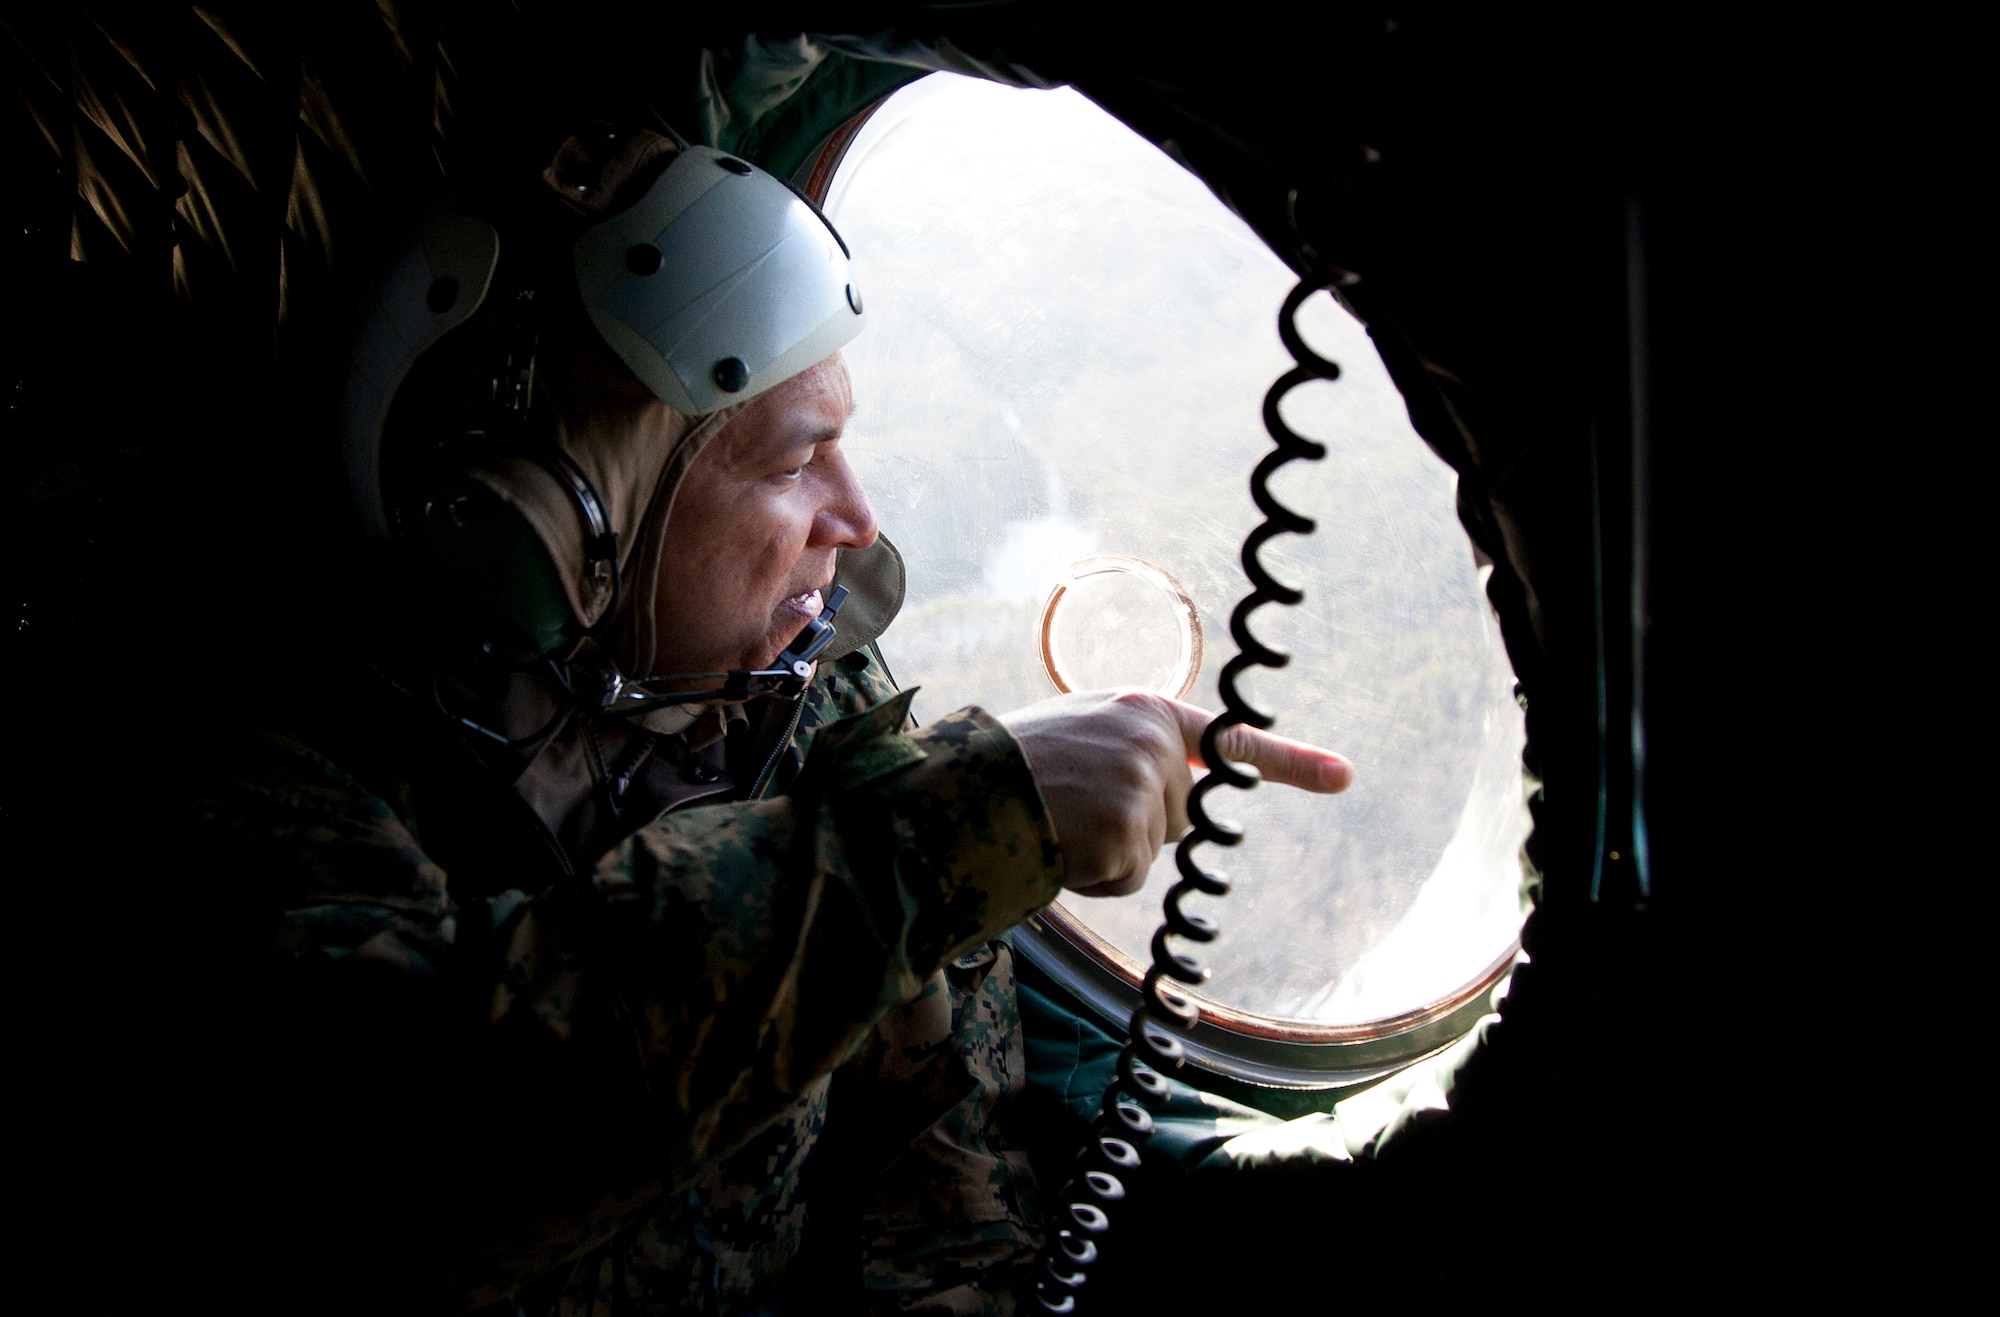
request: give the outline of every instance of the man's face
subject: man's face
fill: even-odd
[[[852,405],[851,381],[838,354],[756,399],[709,442],[691,466],[676,493],[667,529],[656,602],[658,672],[671,673],[767,667],[823,605],[821,590],[832,582],[838,550],[867,548],[878,532],[869,503],[839,445]]]

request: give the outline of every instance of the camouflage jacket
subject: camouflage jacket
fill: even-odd
[[[374,1237],[426,1255],[401,1269],[440,1308],[606,1313],[749,1312],[789,1308],[804,1284],[867,1288],[887,1310],[1004,1312],[1035,1239],[1032,1176],[995,1121],[1024,1078],[1009,949],[991,939],[1055,897],[1062,876],[1055,838],[1019,745],[984,712],[963,709],[918,730],[878,664],[863,651],[824,665],[776,742],[775,774],[759,800],[697,798],[629,831],[580,875],[518,886],[527,831],[433,786],[423,758],[380,725],[351,714],[315,737],[263,731],[228,756],[229,772],[197,790],[204,834],[270,921],[270,955],[307,1003],[286,1020],[340,1019],[337,1036],[368,1039],[354,1070],[404,1068],[396,1087],[426,1094],[472,1133],[435,1154],[427,1204],[392,1203]],[[383,1075],[364,1096],[334,1101],[313,1076],[295,1087],[338,1113],[382,1106]],[[306,1026],[290,1026],[307,1072],[330,1052]],[[440,864],[436,850],[475,855],[483,845],[492,865]]]

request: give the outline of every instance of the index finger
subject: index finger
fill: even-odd
[[[1218,747],[1228,759],[1256,767],[1264,779],[1320,793],[1333,793],[1345,790],[1352,782],[1354,771],[1351,761],[1332,751],[1237,723],[1226,729],[1218,738]],[[1190,764],[1201,765],[1200,738],[1214,715],[1197,707],[1177,701],[1167,701],[1181,729]]]

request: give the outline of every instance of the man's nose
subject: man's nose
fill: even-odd
[[[830,465],[835,469],[828,472],[829,484],[826,498],[815,517],[812,546],[864,550],[876,541],[878,529],[872,507],[856,475],[842,457]]]

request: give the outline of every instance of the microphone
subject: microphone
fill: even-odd
[[[810,680],[812,661],[837,635],[832,620],[851,593],[847,587],[836,585],[825,598],[822,612],[808,623],[777,660],[777,666],[790,671],[802,680]]]
[[[847,587],[836,586],[826,595],[821,613],[811,620],[768,668],[722,672],[665,674],[628,682],[607,671],[604,691],[599,711],[615,716],[629,716],[675,705],[719,700],[734,702],[764,695],[796,696],[812,678],[815,659],[837,635],[833,619],[851,593]],[[700,691],[653,693],[645,688],[656,682],[723,678],[722,687]]]

